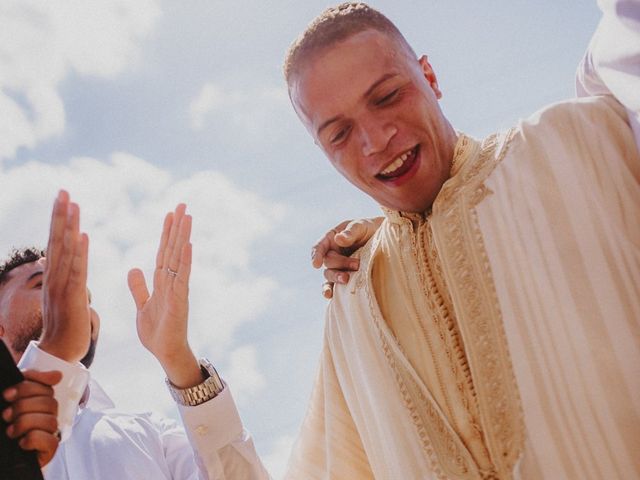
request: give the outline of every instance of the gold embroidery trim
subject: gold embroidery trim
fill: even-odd
[[[486,251],[475,208],[490,192],[483,182],[505,156],[509,144],[515,133],[513,129],[502,138],[494,135],[484,140],[479,160],[462,168],[459,181],[446,185],[434,204],[432,223],[434,237],[451,296],[456,310],[476,393],[485,440],[498,478],[504,479],[512,478],[513,469],[523,450],[525,431],[521,403],[510,357],[499,304]]]
[[[452,477],[462,479],[481,479],[468,453],[446,421],[444,416],[432,399],[426,398],[421,387],[404,365],[403,360],[397,361],[397,356],[401,349],[394,337],[391,333],[380,313],[373,293],[373,288],[369,280],[367,284],[366,294],[374,325],[378,334],[385,357],[393,372],[404,403],[416,428],[422,447],[426,454],[430,468],[438,480],[447,480]],[[368,265],[368,270],[366,278],[370,279],[370,271],[373,264],[368,254],[375,252],[377,244],[370,250],[363,254],[360,265]],[[389,343],[393,341],[393,348]]]

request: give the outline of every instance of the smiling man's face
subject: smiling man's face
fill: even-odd
[[[456,139],[455,132],[440,110],[438,100],[441,96],[434,73],[426,58],[416,59],[398,39],[379,31],[370,29],[353,35],[317,53],[304,63],[289,82],[290,95],[295,109],[303,123],[338,171],[357,187],[388,208],[401,211],[422,212],[429,208],[449,175]]]

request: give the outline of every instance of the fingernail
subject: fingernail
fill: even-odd
[[[17,395],[17,391],[15,388],[11,387],[4,391],[3,396],[5,400],[10,402],[14,400],[15,399]]]
[[[9,425],[6,430],[7,436],[9,436],[11,439],[12,437],[14,429],[14,427],[13,425]]]
[[[341,232],[343,236],[348,237],[349,237],[353,234],[352,233],[350,230],[346,230],[342,232]]]
[[[11,407],[7,407],[2,413],[2,418],[6,421],[4,422],[9,422],[10,418],[11,420],[12,409]]]
[[[316,248],[312,248],[311,253],[311,259],[313,260],[315,256],[316,250]]]

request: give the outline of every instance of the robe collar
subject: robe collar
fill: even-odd
[[[461,132],[457,131],[458,138],[454,150],[451,169],[450,176],[445,185],[460,172],[463,166],[471,159],[478,155],[481,149],[481,143],[477,140]],[[431,205],[426,211],[421,213],[409,212],[404,212],[387,208],[388,207],[381,206],[382,211],[389,222],[393,224],[400,224],[406,222],[406,218],[417,225],[426,220],[431,213]]]

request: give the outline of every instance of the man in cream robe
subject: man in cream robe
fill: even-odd
[[[456,146],[452,174],[427,215],[409,214],[386,210],[386,221],[360,253],[360,270],[344,288],[337,288],[329,308],[320,372],[292,465],[291,478],[418,478],[631,479],[640,477],[640,340],[637,329],[640,316],[640,161],[623,107],[609,97],[596,97],[550,106],[508,132],[478,142],[461,134]]]
[[[640,479],[640,213],[640,158],[626,109],[612,96],[597,96],[548,106],[511,130],[477,141],[459,132],[449,178],[425,213],[405,213],[385,208],[385,222],[359,253],[360,269],[344,287],[337,288],[328,308],[324,347],[311,403],[290,463],[289,479]]]

